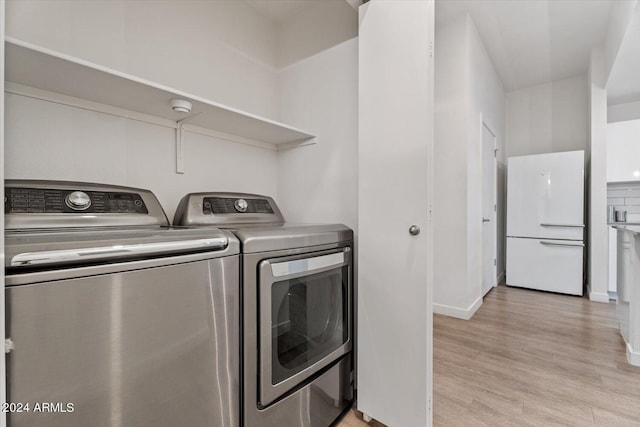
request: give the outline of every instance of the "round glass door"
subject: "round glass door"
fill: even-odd
[[[312,365],[344,344],[348,340],[347,319],[347,298],[348,268],[346,267],[293,279],[276,282],[271,287],[272,338],[272,384],[276,384]]]

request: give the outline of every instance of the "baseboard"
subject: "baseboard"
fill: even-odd
[[[640,352],[634,351],[632,347],[631,347],[629,343],[626,343],[626,353],[628,362],[632,365],[640,367]]]
[[[465,320],[469,320],[475,313],[479,309],[482,304],[482,297],[478,297],[469,307],[465,309],[439,304],[433,303],[433,311],[435,314],[439,314],[457,318]]]
[[[589,298],[590,301],[604,303],[609,303],[610,299],[608,293],[600,293],[594,292],[592,291],[590,286],[588,284],[587,289],[587,290]]]
[[[496,286],[504,282],[505,282],[506,274],[505,276],[505,271],[503,271],[498,275],[497,279],[497,283]]]

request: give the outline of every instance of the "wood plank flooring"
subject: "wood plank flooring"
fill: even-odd
[[[466,321],[438,315],[434,316],[434,426],[640,426],[640,368],[627,364],[624,344],[619,334],[615,313],[615,304],[592,303],[588,299],[501,286],[491,291],[485,298],[482,306],[471,320]],[[343,427],[367,426],[357,412],[351,412],[339,425]]]

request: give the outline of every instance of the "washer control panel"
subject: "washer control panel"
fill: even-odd
[[[202,204],[203,214],[209,215],[214,214],[241,214],[245,213],[274,214],[274,210],[268,200],[264,199],[242,198],[210,197],[205,197]]]
[[[35,188],[21,188],[12,187],[6,188],[5,201],[5,214],[44,213],[93,213],[126,214],[148,214],[147,208],[140,194],[125,192],[113,192],[66,190]]]

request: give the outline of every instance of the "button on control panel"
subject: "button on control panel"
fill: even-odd
[[[149,214],[141,196],[135,193],[68,190],[25,188],[7,188],[7,193],[5,199],[5,214],[21,213],[109,213],[132,214]]]
[[[242,199],[236,199],[234,202],[234,208],[239,212],[246,212],[248,208],[248,202],[244,199],[240,198]]]
[[[268,200],[263,199],[212,197],[205,197],[203,201],[203,214],[242,214],[246,213],[271,214],[275,214]]]
[[[68,194],[65,198],[65,204],[70,208],[74,210],[82,211],[88,209],[91,205],[91,199],[87,193],[80,191],[75,191]]]

